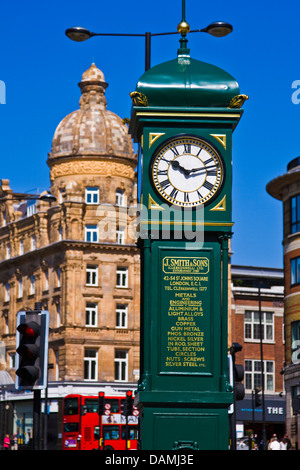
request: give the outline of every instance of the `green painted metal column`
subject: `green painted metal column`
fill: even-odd
[[[141,416],[140,449],[151,450],[225,450],[229,448],[229,429],[228,408],[233,402],[233,392],[228,379],[227,351],[228,269],[228,241],[232,234],[232,134],[242,114],[240,107],[246,95],[240,95],[238,85],[234,78],[218,67],[191,59],[184,35],[176,59],[158,65],[149,70],[139,79],[135,91],[131,94],[133,105],[129,131],[139,146],[139,195],[141,217],[139,245],[141,254],[141,375],[135,401]]]

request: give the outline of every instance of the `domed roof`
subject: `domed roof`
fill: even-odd
[[[155,66],[144,73],[137,83],[136,90],[146,96],[150,107],[162,106],[177,107],[228,107],[232,98],[239,94],[239,86],[235,79],[229,74],[220,68],[210,64],[193,59],[187,55],[183,56],[179,55],[176,59]]]
[[[80,108],[66,116],[59,124],[56,128],[52,142],[52,146],[48,162],[51,166],[51,162],[61,157],[117,156],[121,157],[134,158],[131,138],[128,134],[128,128],[116,114],[106,109],[106,105],[105,90],[108,85],[105,81],[104,75],[93,62],[90,68],[83,73],[81,82],[79,84],[82,93],[79,104]]]
[[[273,197],[277,199],[282,201],[286,198],[291,198],[291,186],[296,183],[299,185],[300,179],[300,157],[295,157],[287,166],[287,172],[275,178],[269,182],[266,186],[266,191]],[[298,192],[298,187],[296,184],[297,190]]]

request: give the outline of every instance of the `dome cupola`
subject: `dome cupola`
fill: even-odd
[[[123,123],[121,118],[106,108],[105,90],[108,86],[105,81],[104,74],[93,63],[90,68],[83,73],[81,82],[79,84],[82,94],[79,102],[80,108],[66,116],[59,124],[56,128],[52,142],[52,146],[48,162],[49,166],[60,158],[83,158],[89,156],[109,157],[109,156],[129,158],[134,158],[131,139],[128,133],[127,126]]]

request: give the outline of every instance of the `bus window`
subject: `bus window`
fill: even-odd
[[[64,423],[64,432],[78,432],[78,423]]]
[[[74,397],[70,398],[66,398],[64,402],[64,415],[74,415],[78,414],[78,399],[77,397]]]
[[[132,440],[137,439],[137,426],[129,426],[129,431],[128,436],[129,440]],[[122,439],[126,439],[126,426],[122,426]]]
[[[96,399],[92,399],[86,398],[85,401],[85,411],[89,413],[98,413],[98,400]]]
[[[99,426],[95,426],[94,429],[94,440],[98,440],[100,439]]]
[[[106,404],[110,404],[111,405],[110,412],[113,413],[118,413],[120,412],[119,405],[119,400],[117,399],[106,399],[105,402]]]
[[[108,425],[104,425],[103,428],[103,439],[106,440],[117,440],[120,438],[119,435],[119,426]]]

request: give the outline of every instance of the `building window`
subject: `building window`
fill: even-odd
[[[116,286],[119,287],[128,287],[128,268],[124,267],[117,267],[117,270],[116,275],[117,273]]]
[[[290,205],[291,215],[291,233],[295,233],[300,231],[300,194],[296,196],[291,198],[290,202],[291,206]]]
[[[300,361],[300,322],[299,320],[297,321],[291,322],[291,346],[292,358],[291,356],[292,363],[299,363]]]
[[[89,302],[87,302],[86,305],[86,311],[85,309],[86,315],[86,322],[85,326],[92,327],[97,327],[98,307],[97,303]]]
[[[11,255],[11,248],[10,244],[7,244],[6,247],[6,259],[10,259]]]
[[[90,242],[98,242],[98,226],[96,225],[86,225],[85,228],[85,241]]]
[[[30,280],[30,295],[34,295],[35,291],[35,276],[33,275],[31,275]]]
[[[5,291],[4,296],[5,302],[9,302],[10,298],[10,287],[9,283],[6,283],[5,287]]]
[[[116,327],[119,328],[127,328],[128,322],[128,306],[126,305],[121,304],[117,304],[116,311]]]
[[[85,191],[85,202],[88,204],[98,204],[99,202],[99,188],[97,187],[87,187]]]
[[[115,365],[115,381],[127,381],[128,379],[128,352],[124,350],[116,350],[115,353],[115,361],[114,359]]]
[[[9,355],[9,368],[11,369],[15,369],[16,359],[16,355],[13,353]]]
[[[7,310],[3,312],[3,315],[5,323],[4,333],[7,334],[9,334],[9,323],[8,321],[9,317],[8,312]]]
[[[60,327],[61,325],[61,318],[60,305],[58,302],[56,305],[56,327]]]
[[[84,380],[95,381],[97,380],[98,360],[98,354],[97,350],[91,349],[87,349],[86,351],[85,349],[84,364]]]
[[[300,283],[300,257],[298,257],[290,260],[291,281],[291,285],[294,285]]]
[[[98,284],[98,266],[91,265],[87,265],[86,272],[86,285],[91,286],[97,286]]]
[[[48,271],[47,269],[44,273],[44,290],[47,291],[48,291],[49,287],[49,278]]]
[[[23,284],[22,279],[19,279],[18,282],[18,298],[22,298],[23,296]]]
[[[31,237],[31,250],[35,250],[36,248],[36,236],[34,235],[32,236]]]
[[[59,241],[62,240],[63,236],[63,233],[62,226],[59,226],[58,231],[58,239]]]
[[[61,287],[61,270],[59,267],[56,271],[56,287]]]
[[[24,253],[24,244],[23,239],[20,239],[19,244],[19,255],[23,255]]]
[[[261,360],[245,360],[245,367],[244,384],[246,390],[253,390],[256,388],[262,388]],[[265,360],[267,361],[263,361],[264,365],[264,387],[265,391],[270,392],[274,392],[274,373],[275,369],[274,365],[274,361],[269,361]]]
[[[125,195],[125,191],[119,188],[116,191],[116,205],[119,206],[124,206],[126,205],[125,200],[126,200]]]
[[[58,381],[59,379],[59,350],[55,351],[55,381]]]
[[[60,203],[63,203],[65,195],[66,190],[64,189],[66,188],[63,188],[59,189],[59,196],[58,200],[59,198],[58,202]]]
[[[260,326],[259,311],[245,311],[244,322],[244,332],[245,340],[257,341],[260,340]],[[265,342],[274,340],[274,316],[272,312],[261,312],[262,332],[262,338]]]
[[[123,227],[119,227],[116,232],[116,242],[119,244],[124,244],[125,242],[125,228]]]
[[[36,200],[30,200],[32,201],[27,201],[27,217],[28,217],[36,213]]]
[[[292,410],[291,410],[293,415],[298,415],[300,414],[300,410],[299,389],[299,385],[297,385],[291,387],[291,400]]]

